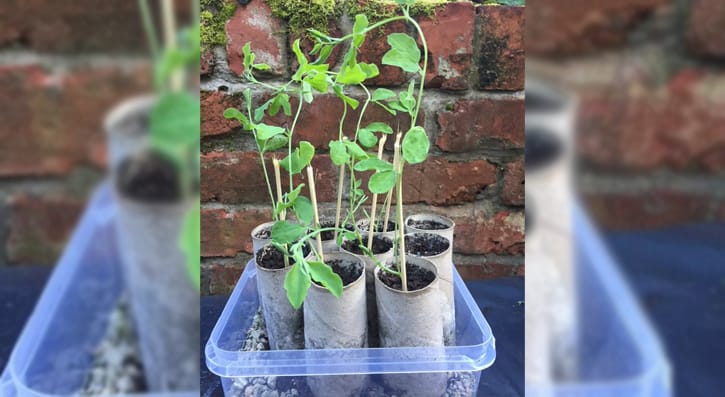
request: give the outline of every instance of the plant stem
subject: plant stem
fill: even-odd
[[[376,225],[376,211],[378,194],[374,192],[372,200],[372,205],[369,223],[368,232],[369,233],[367,245],[368,249],[372,251],[373,236],[375,231]],[[384,146],[387,139],[387,135],[382,135],[382,136],[379,142],[378,155],[378,159],[382,161]]]
[[[260,161],[262,166],[266,184],[269,196],[271,201],[273,213],[273,220],[278,220],[276,213],[276,203],[275,198],[273,194],[268,172],[264,156],[264,152],[262,148],[257,144],[258,152],[260,156]],[[247,103],[247,111],[249,119],[252,120],[251,103]],[[256,131],[252,129],[253,134],[256,142],[258,142],[257,140]]]
[[[390,217],[390,213],[392,200],[393,189],[391,189],[388,193],[385,200],[385,212],[383,228],[383,233],[387,232],[388,230],[388,225]]]
[[[164,37],[167,49],[171,50],[175,49],[177,44],[176,39],[176,24],[173,4],[173,0],[162,0],[162,16],[164,31]],[[176,70],[171,74],[170,85],[172,91],[177,91],[181,89],[183,84],[182,77],[179,70]]]
[[[158,59],[159,55],[159,45],[158,38],[155,27],[154,28],[152,14],[150,8],[148,4],[148,0],[138,0],[138,4],[144,28],[146,34],[149,47],[154,62]]]
[[[403,224],[403,207],[402,184],[402,178],[403,164],[404,160],[401,153],[401,146],[400,142],[402,137],[402,133],[398,133],[394,147],[394,165],[398,174],[397,177],[397,191],[396,205],[398,218],[397,221],[397,232],[399,252],[399,257],[398,261],[399,265],[399,269],[403,292],[407,292],[407,275],[406,258],[404,234],[402,226]]]
[[[422,99],[427,68],[428,62],[428,48],[426,39],[420,26],[415,19],[411,18],[406,9],[405,14],[411,24],[415,27],[421,40],[423,48],[424,59],[423,63],[423,67],[421,71],[421,79],[417,101],[415,111],[411,121],[411,127],[415,126],[417,122],[417,118],[419,114],[420,108],[422,103]]]
[[[315,227],[318,228],[320,227],[319,213],[318,209],[316,193],[314,177],[314,174],[312,166],[308,166],[307,169],[308,183],[310,192],[310,196],[314,211]],[[325,262],[324,257],[321,235],[319,233],[317,236],[317,240],[319,252],[319,258],[323,263]]]
[[[340,224],[341,207],[342,203],[342,199],[344,184],[345,168],[345,164],[342,164],[340,167],[338,187],[338,191],[336,211],[335,220],[335,229],[339,228]],[[339,125],[338,138],[341,143],[344,137],[343,130],[344,121],[346,117],[347,111],[347,105],[343,100],[343,112],[340,121]],[[337,241],[337,230],[335,230],[334,237]]]
[[[273,164],[276,184],[277,196],[277,202],[280,203],[282,202],[282,194],[281,175],[279,161],[276,157],[273,160]],[[279,215],[279,220],[286,220],[286,210],[282,210]]]

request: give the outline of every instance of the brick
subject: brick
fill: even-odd
[[[486,187],[496,182],[496,171],[493,165],[483,160],[479,160],[464,162],[454,162],[441,157],[432,157],[423,163],[405,168],[403,176],[403,200],[407,203],[423,203],[435,205],[452,205],[475,201],[478,193]]]
[[[688,3],[689,7],[689,16],[687,24],[686,37],[689,51],[696,55],[708,58],[712,58],[725,59],[725,44],[722,39],[725,35],[725,3],[717,0],[693,0]]]
[[[702,222],[710,220],[711,206],[711,196],[671,191],[654,190],[649,192],[633,193],[584,194],[585,202],[590,214],[599,225],[605,228],[614,230],[647,229],[697,222]]]
[[[83,206],[83,202],[77,199],[65,197],[48,197],[32,196],[23,194],[11,198],[8,205],[8,233],[5,245],[9,264],[38,265],[49,265],[56,262],[63,250],[81,213]]]
[[[493,99],[486,98],[482,99],[462,99],[455,102],[452,109],[440,111],[437,116],[440,132],[435,144],[443,151],[459,153],[478,150],[492,141],[499,143],[508,148],[523,148],[524,142],[524,100],[517,98],[499,98]]]
[[[97,52],[110,53],[129,52],[146,53],[145,37],[137,3],[130,1],[112,1],[80,0],[52,2],[36,1],[8,0],[0,2],[0,46],[8,47],[13,46],[48,52]],[[188,1],[177,0],[176,5],[183,15],[188,16]],[[158,2],[149,2],[153,5]]]
[[[255,63],[265,63],[271,66],[270,74],[281,76],[287,73],[286,39],[283,33],[283,26],[281,21],[272,15],[270,7],[263,0],[254,0],[245,5],[238,7],[233,17],[226,23],[227,42],[226,46],[229,66],[234,73],[240,75],[244,72],[242,47],[248,42],[252,43],[251,49],[256,55]]]
[[[240,123],[235,120],[228,120],[223,115],[224,111],[230,107],[240,108],[242,101],[236,97],[224,94],[223,92],[208,92],[204,91],[200,93],[201,107],[201,137],[218,135],[230,132],[236,128],[240,128]]]
[[[475,20],[475,9],[473,3],[467,2],[454,2],[437,9],[433,16],[420,18],[419,24],[425,35],[430,56],[428,70],[426,74],[426,87],[439,88],[450,90],[464,90],[469,87],[468,78],[471,70],[473,51],[473,40]]]
[[[217,202],[229,204],[237,204],[260,203],[271,205],[268,191],[258,153],[254,152],[213,152],[201,155],[201,200],[205,202]],[[337,170],[327,154],[317,154],[313,160],[312,165],[316,173],[316,185],[318,201],[323,202],[336,200],[337,179]],[[274,177],[270,153],[268,157],[267,166],[274,191]],[[307,185],[306,174],[295,176],[295,184],[303,183]],[[288,177],[282,169],[282,183],[284,191],[288,190]],[[286,153],[277,153],[276,156],[281,159],[286,156]],[[304,194],[309,196],[306,188]]]
[[[552,56],[587,53],[621,45],[626,42],[628,34],[644,20],[658,10],[671,4],[672,0],[617,0],[590,2],[575,0],[538,0],[535,7],[526,7],[527,17],[526,25],[527,49],[529,54]]]
[[[317,149],[324,149],[328,148],[329,141],[338,139],[338,134],[340,118],[343,112],[343,103],[336,95],[318,95],[312,104],[304,104],[302,112],[296,126],[293,142],[297,144],[300,140],[310,141]],[[370,105],[366,111],[363,119],[362,126],[378,121],[393,126],[400,125],[403,129],[410,124],[409,116],[401,114],[394,116],[378,106]],[[362,106],[362,103],[357,110],[348,109],[343,128],[344,134],[349,137],[353,136]],[[264,122],[290,128],[294,118],[286,116],[281,112],[273,118],[267,116]],[[290,99],[293,115],[298,105],[298,99],[294,97]],[[363,103],[363,98],[356,95],[350,95]],[[422,125],[422,116],[419,121]]]
[[[462,216],[454,216],[453,219],[456,223],[454,250],[458,253],[465,254],[502,254],[519,255],[524,253],[524,211],[501,211],[494,213],[481,209],[476,209],[472,215]]]
[[[525,72],[524,21],[526,8],[522,7],[494,6],[482,6],[477,9],[479,22],[477,31],[478,41],[476,56],[478,66],[479,89],[486,90],[520,90],[524,89]]]
[[[590,92],[582,97],[579,115],[579,140],[577,149],[581,157],[597,167],[615,170],[633,170],[640,171],[667,168],[679,170],[701,169],[710,172],[725,171],[725,117],[721,111],[725,98],[711,97],[703,94],[712,91],[709,87],[715,86],[722,80],[682,71],[668,86],[658,90],[629,94],[607,90],[598,93]]]
[[[260,209],[250,209],[234,210],[202,208],[201,217],[201,257],[233,257],[242,252],[252,253],[251,231],[258,225],[272,220],[271,212],[268,208]]]
[[[378,77],[371,79],[365,81],[366,86],[400,86],[408,81],[408,75],[400,68],[393,66],[382,65],[381,61],[385,53],[391,49],[387,42],[386,36],[392,33],[407,33],[406,23],[402,21],[397,21],[386,25],[381,29],[377,29],[370,32],[367,36],[365,41],[359,49],[358,62],[374,63],[378,66],[380,73]]]
[[[0,176],[42,176],[67,174],[74,166],[82,164],[96,164],[95,153],[105,139],[102,124],[104,115],[121,100],[144,92],[149,86],[147,67],[141,65],[130,69],[76,67],[66,73],[52,74],[37,66],[16,66],[0,67],[0,119],[4,121],[0,127],[0,139],[3,143],[4,154],[0,159]]]
[[[503,188],[501,198],[503,203],[508,205],[521,206],[525,205],[525,171],[523,159],[512,163],[507,164],[504,169],[503,184]]]
[[[209,268],[209,274],[208,295],[231,295],[232,292],[244,269],[244,263],[240,266],[234,265],[212,264]]]
[[[464,280],[488,280],[506,277],[510,277],[515,276],[519,267],[514,265],[488,262],[486,262],[479,264],[456,265],[456,268]]]
[[[204,49],[201,54],[200,61],[200,75],[203,77],[207,76],[212,72],[215,65],[215,61],[214,56],[212,51],[208,49]]]

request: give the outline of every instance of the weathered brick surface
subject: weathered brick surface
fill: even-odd
[[[245,5],[239,6],[231,20],[226,23],[228,64],[231,70],[240,75],[244,72],[242,47],[248,42],[252,42],[252,50],[256,55],[255,63],[267,63],[271,68],[270,74],[283,75],[287,73],[286,39],[283,33],[283,25],[272,13],[267,3],[261,0],[254,0]]]
[[[523,211],[502,211],[495,213],[488,213],[483,210],[477,210],[472,216],[452,218],[456,222],[455,241],[455,251],[464,254],[502,254],[519,255],[524,253],[524,216]]]
[[[519,206],[524,205],[525,201],[525,175],[524,160],[519,160],[515,162],[507,164],[504,169],[502,199],[505,204]]]
[[[83,207],[82,200],[64,197],[44,197],[21,194],[8,199],[7,241],[5,241],[8,263],[13,264],[36,265],[52,265],[58,258],[78,219]]]
[[[215,60],[212,51],[208,49],[202,50],[200,61],[200,76],[208,76],[212,72],[215,65]]]
[[[725,43],[722,39],[725,35],[725,3],[717,0],[693,0],[689,2],[689,17],[686,35],[689,50],[696,55],[711,58],[725,59]]]
[[[489,262],[483,262],[485,263],[475,264],[457,265],[456,268],[463,279],[470,280],[486,280],[504,277],[509,277],[516,276],[522,266]]]
[[[524,89],[525,71],[524,23],[525,13],[525,7],[492,6],[478,7],[478,43],[476,51],[479,85],[479,89],[488,90],[520,90]]]
[[[271,220],[271,211],[267,208],[259,209],[231,210],[202,208],[201,219],[201,257],[233,257],[242,252],[252,253],[251,231],[260,224]]]
[[[672,225],[709,220],[712,207],[712,198],[705,194],[699,194],[662,190],[654,190],[642,193],[615,193],[591,195],[585,195],[585,201],[592,217],[605,228],[617,230],[657,228]]]
[[[625,42],[630,31],[655,11],[671,4],[671,0],[617,0],[590,2],[575,0],[538,0],[535,7],[527,7],[528,16],[526,24],[527,50],[529,54],[548,55],[576,54],[596,51],[621,45]]]
[[[464,2],[448,3],[443,7],[436,10],[433,16],[421,18],[419,22],[425,36],[430,56],[428,71],[426,75],[426,86],[433,88],[441,88],[451,90],[466,90],[469,86],[468,79],[472,66],[474,26],[475,20],[475,10],[472,3]]]
[[[212,152],[201,156],[201,200],[232,204],[271,203],[258,152]],[[337,178],[337,170],[330,160],[329,155],[319,154],[313,160],[312,165],[316,174],[316,188],[319,202],[336,200]],[[271,158],[275,156],[280,159],[285,157],[287,152],[268,155],[267,166],[273,189],[275,184]],[[287,174],[282,170],[282,186],[287,192],[289,184]],[[295,183],[306,183],[306,174],[295,176]]]
[[[0,139],[3,143],[3,154],[0,158],[0,176],[25,176],[60,175],[68,173],[74,166],[81,164],[95,164],[97,148],[105,140],[102,125],[103,115],[121,100],[133,95],[144,92],[149,83],[145,75],[147,69],[140,67],[130,71],[111,68],[78,68],[63,74],[53,74],[38,66],[0,66],[0,119],[4,121],[0,127]]]
[[[523,148],[524,142],[524,99],[513,98],[515,99],[505,98],[487,99],[462,99],[454,102],[452,110],[440,110],[437,116],[437,120],[440,127],[440,133],[435,143],[442,150],[448,152],[461,152],[474,151],[491,141],[499,143],[507,147]]]
[[[224,264],[212,264],[209,268],[208,294],[215,295],[231,295],[232,292],[244,269],[244,264],[236,264],[232,265]]]
[[[236,128],[240,128],[240,123],[235,120],[228,120],[223,115],[224,111],[230,107],[240,108],[242,103],[238,97],[227,95],[221,92],[207,92],[205,91],[200,93],[201,105],[201,136],[206,136],[217,135],[229,132]]]
[[[406,168],[404,172],[403,201],[409,203],[424,203],[434,205],[452,205],[475,201],[478,193],[486,187],[496,183],[495,166],[483,160],[478,160],[467,162],[455,162],[439,157],[431,157],[424,163]]]

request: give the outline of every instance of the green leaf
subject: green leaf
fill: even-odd
[[[252,128],[252,126],[249,121],[247,117],[239,110],[235,108],[228,108],[224,111],[223,116],[227,119],[234,119],[240,122],[245,130],[248,130]]]
[[[355,160],[360,160],[368,158],[369,156],[357,143],[349,141],[344,142],[347,146],[348,152]]]
[[[351,85],[356,85],[362,83],[367,78],[367,74],[361,68],[360,64],[355,64],[353,65],[347,65],[343,67],[337,77],[336,83]]]
[[[299,154],[300,166],[303,168],[310,164],[313,157],[315,153],[315,149],[313,145],[306,141],[301,141],[299,148]]]
[[[288,244],[296,242],[300,238],[307,232],[307,227],[301,224],[288,222],[289,221],[278,221],[273,226],[271,230],[271,237],[273,241],[279,244]]]
[[[281,166],[293,174],[298,174],[309,164],[314,156],[315,151],[314,147],[308,141],[301,141],[299,146],[291,155],[284,158],[280,163]]]
[[[187,269],[191,282],[198,290],[200,286],[200,207],[197,203],[193,209],[186,214],[179,241],[179,245],[186,259]]]
[[[360,102],[344,94],[342,86],[338,85],[334,85],[333,90],[337,96],[350,106],[352,109],[356,109]]]
[[[284,287],[287,292],[288,299],[293,308],[299,309],[302,305],[309,289],[311,285],[310,276],[304,272],[298,261],[292,267],[285,278]]]
[[[314,215],[314,209],[312,204],[310,200],[303,196],[300,196],[295,200],[294,205],[294,211],[296,216],[299,221],[307,225],[311,225]]]
[[[378,139],[373,132],[365,128],[358,131],[358,139],[361,145],[367,148],[371,148],[377,144]]]
[[[363,172],[373,170],[380,172],[391,171],[393,170],[393,165],[386,161],[378,159],[373,157],[361,161],[355,164],[354,169],[357,171]]]
[[[308,60],[307,59],[303,53],[300,47],[300,39],[297,39],[293,42],[292,49],[297,58],[300,68],[304,67],[303,66],[308,64]]]
[[[375,77],[379,75],[380,73],[378,68],[377,65],[370,63],[360,63],[359,65],[361,69],[366,75],[366,79],[370,79]]]
[[[396,95],[392,90],[385,88],[377,88],[373,93],[372,97],[372,101],[377,101],[386,100],[390,98],[395,97]]]
[[[406,111],[410,112],[414,110],[416,102],[416,100],[414,96],[409,93],[404,91],[400,93],[399,98],[399,102]]]
[[[262,147],[262,152],[267,152],[277,150],[287,145],[288,139],[286,135],[276,135],[265,141]]]
[[[260,64],[256,64],[252,65],[252,68],[256,70],[264,71],[268,71],[272,69],[271,68],[268,64],[262,63]]]
[[[255,54],[251,52],[251,42],[247,42],[243,47],[242,49],[243,55],[243,63],[245,70],[250,70],[250,67],[251,68],[255,58]]]
[[[382,58],[383,65],[397,66],[407,72],[417,72],[421,70],[419,65],[421,53],[415,40],[405,33],[393,33],[388,36],[387,40],[391,48]]]
[[[355,22],[353,26],[353,45],[356,47],[360,47],[365,39],[365,31],[368,27],[369,23],[368,19],[365,14],[358,14],[355,18]]]
[[[168,153],[178,152],[191,145],[198,144],[200,136],[200,110],[198,98],[186,92],[163,94],[152,110],[150,122],[151,140],[154,146]]]
[[[326,75],[325,71],[317,71],[312,74],[307,76],[304,80],[310,84],[310,86],[319,92],[324,93],[328,92],[328,80]],[[326,70],[328,65],[324,65]]]
[[[384,123],[380,122],[373,122],[365,127],[365,129],[375,132],[381,132],[387,134],[391,134],[393,133],[393,129],[388,125]]]
[[[333,51],[335,47],[332,45],[323,45],[320,49],[318,58],[315,60],[314,64],[322,64],[328,60]]]
[[[257,124],[255,127],[257,139],[264,142],[273,137],[279,135],[286,134],[286,129],[282,127],[275,126],[264,124]]]
[[[368,187],[371,192],[377,194],[383,194],[388,192],[394,187],[396,180],[396,173],[393,171],[384,171],[382,172],[378,172],[372,175],[368,183]]]
[[[402,141],[402,150],[404,159],[411,164],[415,164],[423,162],[427,157],[429,151],[430,143],[427,135],[424,129],[419,126],[415,126],[408,131]]]
[[[312,279],[321,284],[327,289],[336,297],[340,298],[343,288],[343,282],[339,275],[336,274],[329,265],[321,262],[314,261],[312,262],[308,262],[308,269]]]
[[[266,110],[270,107],[274,99],[275,98],[272,98],[254,110],[254,120],[257,124],[258,123],[264,118],[264,114]]]
[[[308,103],[310,103],[313,101],[314,97],[312,92],[312,88],[309,82],[305,81],[302,81],[302,92],[303,100]]]
[[[335,140],[337,141],[329,141],[330,155],[331,159],[334,164],[338,166],[345,164],[349,161],[350,157],[347,152],[346,146],[344,142]]]
[[[280,108],[282,108],[285,115],[290,116],[291,114],[291,108],[289,100],[289,95],[283,92],[278,94],[274,97],[270,106],[269,111],[270,116],[274,116],[278,113]]]

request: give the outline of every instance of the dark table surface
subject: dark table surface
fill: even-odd
[[[725,374],[725,345],[721,342],[725,331],[725,224],[687,226],[658,231],[609,234],[606,239],[661,335],[673,364],[677,396],[692,397],[721,395],[722,376],[711,376]],[[523,298],[523,280],[514,278],[472,283],[468,284],[492,327],[497,340],[498,357],[496,363],[481,376],[480,396],[523,396],[523,363],[524,307],[518,304]],[[0,268],[0,371],[4,368],[8,356],[51,270],[46,267]],[[223,296],[202,298],[202,348],[212,327],[227,298]],[[221,396],[217,379],[202,366],[202,396]]]

